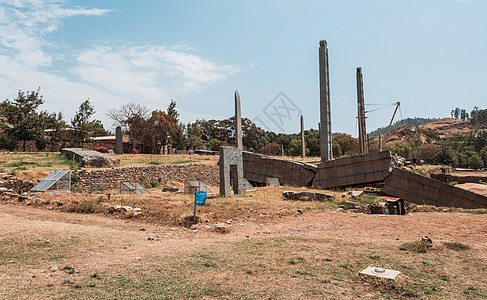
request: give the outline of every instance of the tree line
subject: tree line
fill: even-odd
[[[475,169],[482,168],[487,166],[487,130],[487,109],[481,109],[475,107],[469,114],[465,109],[455,108],[451,113],[452,118],[466,120],[472,129],[471,133],[467,135],[441,138],[437,131],[426,130],[417,128],[407,142],[403,143],[397,143],[387,148],[397,154],[404,157],[415,157],[421,159],[430,164],[442,164],[451,165],[455,167],[465,167]],[[410,129],[403,128],[404,134]]]
[[[166,110],[157,109],[152,112],[142,104],[128,103],[108,111],[107,116],[113,120],[113,125],[122,127],[123,132],[128,135],[133,148],[142,153],[164,153],[168,147],[183,150],[205,149],[217,151],[222,145],[235,145],[235,127],[234,117],[221,120],[198,120],[186,123],[179,122],[179,114],[176,108],[176,102],[172,100]],[[112,134],[104,128],[101,120],[91,120],[95,110],[88,99],[81,103],[74,117],[67,124],[61,113],[42,111],[37,111],[44,101],[38,90],[26,92],[19,91],[16,99],[0,101],[0,114],[4,119],[0,121],[0,149],[15,150],[20,140],[25,152],[25,142],[31,140],[35,141],[39,151],[50,145],[65,142],[67,130],[72,133],[73,138],[67,146],[78,147],[90,138]],[[452,118],[469,120],[474,131],[469,135],[441,139],[436,131],[417,129],[413,131],[405,126],[399,132],[404,131],[404,135],[413,133],[406,143],[399,142],[385,148],[406,158],[415,157],[422,159],[428,163],[477,168],[487,166],[487,131],[479,129],[487,127],[487,110],[476,107],[469,114],[463,109],[457,108],[452,111]],[[264,130],[247,118],[242,118],[243,150],[271,155],[297,156],[301,154],[301,138],[299,133],[292,134],[278,133]],[[334,157],[360,154],[358,140],[345,133],[334,133],[332,143]],[[304,132],[307,156],[320,156],[319,130],[311,129]],[[369,152],[378,151],[378,142],[370,139]],[[409,119],[409,123],[422,124],[427,119]],[[50,137],[46,138],[44,129],[51,129]]]
[[[0,114],[3,118],[0,122],[1,129],[0,136],[0,144],[1,148],[12,151],[16,149],[20,140],[24,152],[26,151],[26,141],[35,141],[37,148],[42,150],[49,146],[61,143],[66,140],[67,127],[71,129],[74,136],[71,146],[77,147],[89,137],[106,135],[110,133],[105,130],[100,120],[91,120],[91,116],[95,113],[94,109],[88,99],[81,103],[75,115],[69,124],[63,120],[63,116],[61,112],[56,112],[38,111],[39,107],[44,104],[44,100],[39,88],[37,91],[32,91],[24,92],[19,90],[16,98],[12,100],[6,99],[0,103]],[[45,129],[51,129],[50,138],[46,138]]]

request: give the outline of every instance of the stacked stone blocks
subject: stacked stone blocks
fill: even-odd
[[[384,193],[395,196],[414,203],[440,206],[470,208],[487,208],[487,197],[429,178],[401,169],[395,168],[390,176],[385,179],[385,186],[381,189]]]
[[[265,185],[266,181],[266,178],[278,178],[281,184],[291,186],[309,186],[312,181],[316,171],[316,166],[311,165],[304,163],[270,157],[264,155],[248,152],[243,152],[244,177],[251,182],[253,182]]]
[[[376,152],[360,155],[340,158],[323,162],[318,165],[317,171],[312,186],[316,188],[329,188],[349,186],[379,182],[383,181],[390,173],[395,166],[391,153],[388,151]]]

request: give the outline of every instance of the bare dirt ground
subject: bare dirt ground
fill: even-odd
[[[224,298],[255,299],[293,299],[314,298],[318,299],[393,298],[415,297],[439,299],[480,298],[487,296],[487,215],[445,212],[412,213],[405,216],[366,215],[330,209],[272,218],[257,214],[231,220],[230,233],[222,234],[203,224],[194,229],[158,225],[144,221],[119,219],[98,214],[77,214],[1,202],[0,210],[0,298],[23,299],[148,298],[172,299],[189,298],[220,299]],[[401,284],[393,288],[374,285],[359,278],[356,273],[369,265],[399,270],[405,274]],[[399,250],[404,243],[418,240],[428,234],[436,248],[426,253]],[[460,251],[447,249],[442,242],[458,242],[470,248]]]

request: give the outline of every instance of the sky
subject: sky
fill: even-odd
[[[82,0],[0,0],[0,100],[16,98],[18,91],[40,90],[45,102],[39,109],[54,112],[61,111],[68,123],[84,100],[89,99],[96,111],[94,118],[101,120],[107,129],[113,130],[112,122],[106,115],[107,111],[129,102],[142,103],[150,109],[165,110],[172,99],[176,101],[181,122],[232,117],[234,113],[234,91],[239,90],[242,106],[242,116],[251,119],[260,127],[278,132],[294,133],[300,130],[299,116],[303,115],[306,129],[317,128],[319,120],[319,75],[318,55],[319,41],[326,38],[329,51],[332,130],[357,136],[356,67],[362,67],[366,110],[382,109],[367,113],[367,130],[371,131],[390,122],[395,107],[386,104],[401,102],[400,109],[394,120],[418,117],[449,117],[452,109],[459,107],[471,111],[474,106],[487,109],[487,0],[345,1],[322,1],[252,0],[244,1]]]

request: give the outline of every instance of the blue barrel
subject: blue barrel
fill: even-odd
[[[195,194],[195,200],[196,204],[201,205],[205,205],[206,200],[207,196],[207,192],[203,191],[196,191]]]

